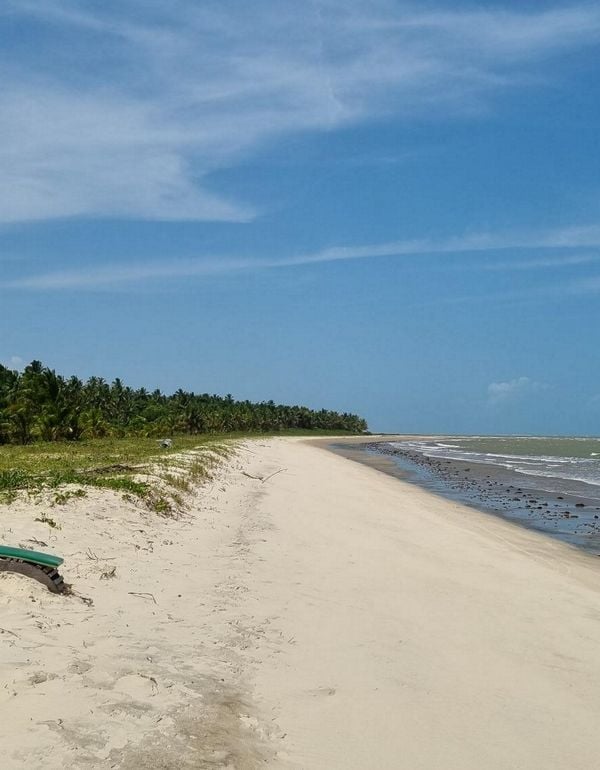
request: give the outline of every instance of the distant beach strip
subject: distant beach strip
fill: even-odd
[[[592,438],[441,436],[425,437],[376,437],[369,441],[337,441],[329,448],[350,458],[378,468],[382,471],[422,486],[435,493],[550,535],[595,555],[600,555],[600,439]]]

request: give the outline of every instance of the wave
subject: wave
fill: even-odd
[[[595,458],[600,457],[600,452],[591,452],[589,457],[582,457],[547,455],[511,454],[500,452],[479,452],[464,448],[459,445],[438,441],[418,441],[389,442],[395,448],[414,451],[429,458],[442,459],[500,467],[524,475],[574,481],[593,486],[600,486],[600,460]]]

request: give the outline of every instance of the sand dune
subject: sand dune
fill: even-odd
[[[78,595],[58,598],[25,577],[0,574],[0,739],[6,768],[259,768],[447,770],[590,769],[598,765],[600,694],[600,572],[595,560],[536,534],[441,499],[301,441],[272,439],[247,442],[211,483],[199,491],[187,517],[174,521],[143,512],[114,495],[99,492],[50,510],[22,501],[1,510],[1,542],[39,548],[32,537],[66,558],[64,574]],[[33,520],[44,510],[57,521],[60,530]]]

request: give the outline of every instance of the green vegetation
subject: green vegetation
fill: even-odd
[[[87,492],[83,489],[79,488],[81,489],[60,491],[55,493],[52,503],[54,505],[64,505],[70,500],[74,498],[81,498],[87,496]]]
[[[201,395],[180,391],[170,396],[124,386],[119,379],[111,384],[93,376],[85,383],[75,377],[65,379],[35,360],[21,373],[0,366],[0,502],[10,503],[20,494],[38,495],[42,492],[51,492],[50,505],[65,505],[74,498],[86,496],[86,487],[110,489],[129,499],[141,501],[151,510],[166,516],[185,506],[185,495],[192,493],[193,486],[210,478],[212,470],[232,449],[231,439],[255,435],[290,434],[307,435],[358,432],[366,429],[366,422],[356,415],[310,410],[305,407],[235,401],[231,396]],[[168,445],[161,448],[157,440],[172,437]],[[44,516],[43,520],[51,526],[57,526],[53,520]]]
[[[60,525],[55,521],[51,518],[45,514],[40,517],[36,517],[35,520],[36,521],[46,524],[53,529],[61,529]]]
[[[108,438],[63,442],[36,442],[25,446],[8,444],[0,447],[0,503],[10,504],[21,494],[27,494],[38,500],[41,493],[49,493],[43,499],[52,506],[66,505],[70,500],[87,496],[86,488],[93,487],[112,490],[122,494],[126,499],[139,502],[156,513],[168,515],[185,507],[185,497],[193,492],[194,486],[209,480],[215,467],[235,449],[235,440],[248,437],[253,434],[234,433],[199,436],[181,435],[174,438],[171,447],[162,449],[156,439],[146,437]],[[322,435],[323,431],[286,431],[285,435]],[[50,519],[44,521],[51,527]]]
[[[34,360],[22,373],[10,370],[0,364],[0,444],[25,446],[37,442],[75,442],[86,439],[138,437],[151,438],[180,435],[192,436],[239,432],[277,432],[292,429],[306,431],[363,432],[367,427],[365,420],[355,415],[325,410],[315,411],[302,406],[277,405],[272,401],[257,403],[233,400],[232,396],[200,395],[180,390],[168,397],[158,390],[132,389],[117,379],[110,385],[99,377],[92,377],[85,382],[76,377],[65,378]]]
[[[184,506],[182,494],[191,493],[194,483],[200,483],[210,477],[211,471],[221,458],[231,452],[232,446],[221,444],[223,436],[178,436],[169,448],[161,449],[155,439],[140,437],[92,439],[73,442],[37,442],[26,446],[6,445],[0,448],[0,502],[11,503],[21,491],[35,496],[44,491],[54,491],[50,501],[51,505],[64,505],[71,499],[86,496],[85,486],[109,489],[122,493],[129,499],[141,500],[151,510],[165,514]]]

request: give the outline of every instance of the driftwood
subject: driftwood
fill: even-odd
[[[93,477],[116,473],[138,472],[143,466],[136,466],[119,463],[115,464],[82,470],[81,475]]]
[[[287,468],[282,468],[278,470],[265,477],[252,475],[242,470],[242,474],[247,477],[255,480],[259,480],[262,483],[264,483],[270,479],[278,474],[287,470]]]
[[[0,628],[0,633],[4,634],[5,633],[10,635],[16,638],[20,638],[19,635],[14,632],[4,628]]]
[[[158,604],[156,599],[152,593],[146,592],[128,592],[129,595],[132,595],[151,600],[156,604]]]
[[[278,474],[287,470],[286,468],[281,468],[261,480],[262,483],[266,483],[265,482]]]
[[[83,595],[70,588],[67,590],[67,594],[74,597],[78,599],[86,605],[89,606],[93,606],[94,603],[92,598]]]

